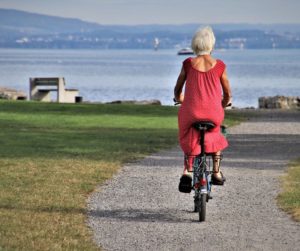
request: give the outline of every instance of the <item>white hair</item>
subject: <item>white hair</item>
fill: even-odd
[[[215,44],[215,39],[216,41],[212,28],[209,26],[207,26],[200,29],[195,33],[193,38],[192,41],[191,46],[193,50],[196,55],[205,55],[210,54],[213,49]]]

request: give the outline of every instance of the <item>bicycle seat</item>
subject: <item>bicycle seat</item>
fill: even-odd
[[[209,121],[199,121],[195,123],[194,122],[193,127],[198,130],[203,130],[208,131],[214,128],[215,128],[216,125],[213,122]]]

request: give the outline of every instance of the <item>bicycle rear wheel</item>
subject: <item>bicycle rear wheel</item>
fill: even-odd
[[[199,211],[199,207],[200,205],[199,200],[200,200],[199,196],[195,196],[194,201],[194,212],[198,213]]]
[[[207,194],[201,194],[198,206],[199,214],[199,220],[200,222],[205,221],[206,215],[206,206],[207,198]]]

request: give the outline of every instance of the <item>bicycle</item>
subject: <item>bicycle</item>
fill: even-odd
[[[194,212],[199,212],[199,222],[205,221],[206,215],[206,203],[212,198],[211,193],[212,184],[211,179],[213,173],[214,173],[213,169],[208,161],[208,157],[213,155],[205,152],[205,132],[212,130],[216,126],[213,122],[205,120],[201,120],[193,124],[193,127],[200,132],[199,142],[201,149],[201,153],[195,157],[193,162],[192,171],[186,170],[193,173],[192,184],[191,190],[192,189],[195,191],[194,200]],[[226,138],[226,128],[223,124],[221,127],[222,133]],[[174,98],[175,105],[180,104]],[[219,156],[219,161],[221,161],[221,156]],[[227,107],[231,106],[230,102]],[[184,191],[185,192],[189,192],[192,190]]]
[[[200,138],[199,143],[201,147],[201,153],[194,158],[193,165],[193,171],[192,169],[193,174],[192,187],[195,191],[194,200],[194,212],[199,212],[199,222],[205,221],[206,215],[206,203],[212,198],[211,193],[211,186],[212,188],[211,177],[213,171],[207,159],[207,157],[210,155],[205,152],[205,147],[204,143],[205,137],[205,133],[215,128],[215,124],[210,121],[199,121],[193,124],[193,127],[200,132]]]

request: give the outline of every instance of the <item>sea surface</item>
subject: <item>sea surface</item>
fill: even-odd
[[[140,100],[159,99],[163,105],[172,105],[173,89],[183,61],[188,56],[177,56],[177,50],[75,50],[0,49],[0,86],[14,88],[29,93],[29,77],[65,77],[67,88],[77,88],[84,101],[99,102],[107,102],[117,100]],[[275,50],[225,50],[215,51],[213,56],[223,60],[227,65],[227,70],[233,94],[233,105],[237,107],[258,107],[258,97],[279,95],[300,96],[300,49],[280,50]]]

